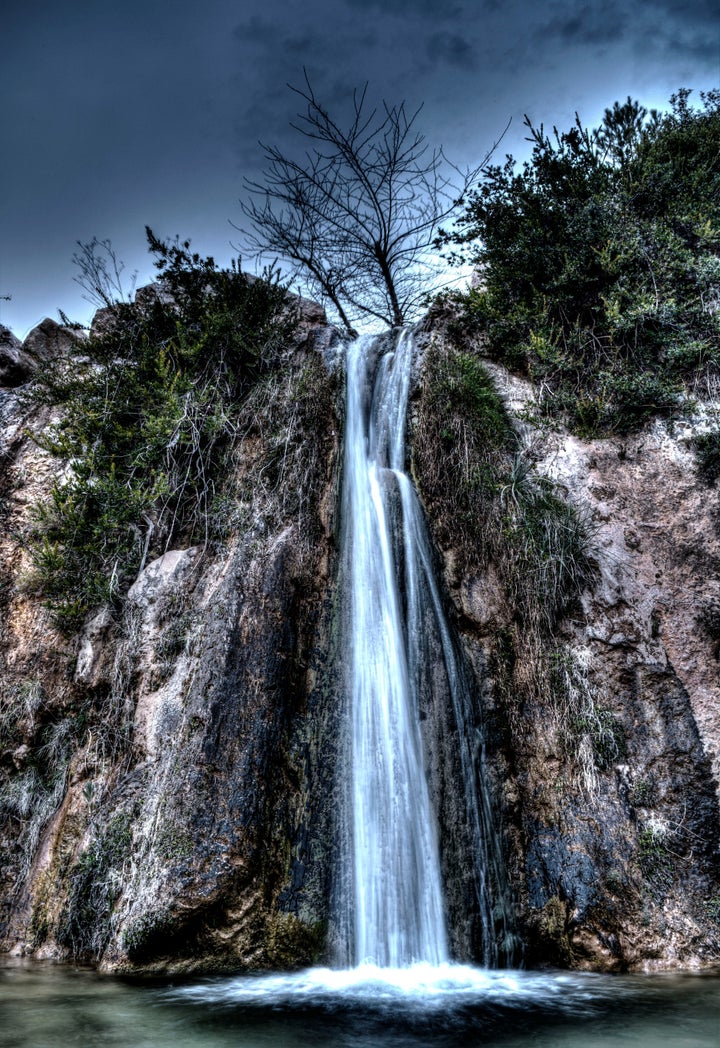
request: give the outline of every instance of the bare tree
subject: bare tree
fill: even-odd
[[[250,197],[241,205],[250,227],[242,230],[246,247],[253,256],[283,258],[313,296],[333,305],[346,330],[354,334],[353,321],[365,315],[393,326],[403,324],[429,292],[436,289],[441,264],[431,248],[440,225],[448,220],[479,176],[493,149],[476,168],[463,170],[448,162],[441,149],[430,150],[415,125],[419,110],[409,116],[404,104],[371,109],[367,103],[367,87],[353,93],[353,108],[348,126],[344,130],[317,98],[306,75],[305,89],[290,88],[306,102],[306,110],[291,126],[311,143],[300,161],[273,147],[263,146],[267,165],[262,181],[245,180]]]

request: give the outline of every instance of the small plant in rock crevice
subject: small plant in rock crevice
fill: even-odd
[[[670,847],[668,830],[658,823],[651,822],[642,829],[638,836],[638,864],[643,878],[651,893],[661,895],[667,891],[671,884],[674,877],[674,857]]]
[[[704,909],[707,919],[716,925],[720,926],[720,895],[715,895],[705,901]]]
[[[701,479],[710,487],[714,487],[720,474],[720,430],[714,430],[709,432],[697,435],[692,442],[692,446],[695,453],[697,472]]]
[[[633,785],[629,797],[630,802],[634,808],[646,808],[652,806],[656,796],[656,785],[651,777],[641,776]]]
[[[586,650],[566,649],[557,649],[551,656],[551,684],[558,721],[558,730],[565,743],[567,753],[579,766],[581,783],[589,795],[596,795],[599,788],[598,773],[606,772],[626,754],[626,743],[622,726],[612,711],[600,704],[589,679],[590,653]]]

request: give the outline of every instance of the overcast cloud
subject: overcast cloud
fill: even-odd
[[[611,0],[555,0],[542,4],[511,0],[306,0],[301,4],[278,0],[172,0],[129,0],[119,5],[105,0],[6,0],[3,11],[3,58],[0,67],[0,125],[3,145],[0,172],[0,293],[13,295],[0,317],[21,335],[46,314],[55,315],[58,307],[82,318],[89,314],[72,279],[75,241],[108,236],[142,282],[153,275],[144,248],[143,227],[149,223],[160,236],[187,235],[199,251],[229,259],[243,176],[256,177],[263,158],[258,140],[294,149],[289,123],[299,107],[286,83],[301,84],[305,67],[319,97],[340,111],[349,104],[352,88],[369,80],[372,97],[424,106],[420,123],[429,140],[462,162],[477,162],[511,117],[514,121],[500,151],[523,151],[523,113],[547,124],[568,124],[576,110],[592,124],[614,100],[631,94],[650,106],[661,106],[680,85],[707,90],[719,82],[720,22],[716,0],[640,0],[632,5]]]

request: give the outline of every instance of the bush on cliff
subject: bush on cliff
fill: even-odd
[[[468,577],[478,576],[492,563],[526,633],[549,635],[557,621],[577,599],[592,571],[592,527],[547,479],[535,474],[489,373],[475,357],[450,346],[432,345],[427,352],[413,430],[413,467],[430,516],[432,530],[441,548],[454,550],[456,568]]]
[[[83,270],[100,276],[100,297],[110,304],[101,333],[77,341],[69,356],[55,361],[41,374],[29,395],[37,402],[60,407],[62,416],[39,439],[39,444],[66,464],[53,483],[49,500],[39,507],[37,529],[30,542],[40,590],[62,628],[73,631],[93,606],[117,601],[151,552],[161,552],[173,541],[208,543],[213,506],[220,497],[228,456],[236,433],[238,404],[255,382],[271,368],[294,323],[285,292],[271,273],[263,280],[248,277],[235,266],[221,270],[212,259],[189,253],[189,243],[162,243],[148,230],[149,247],[161,276],[157,289],[134,303],[112,300],[97,242],[85,247]]]
[[[590,131],[577,120],[570,130],[550,134],[526,120],[533,154],[520,170],[511,156],[504,166],[487,167],[484,182],[470,199],[458,230],[450,240],[479,269],[481,287],[462,297],[463,323],[487,332],[491,356],[536,380],[541,411],[564,420],[582,434],[629,433],[654,415],[671,415],[684,391],[698,389],[720,369],[720,90],[701,94],[702,108],[692,108],[687,89],[673,96],[669,113],[650,113],[630,99],[607,110],[601,126]]]

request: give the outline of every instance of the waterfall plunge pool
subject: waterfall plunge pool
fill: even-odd
[[[382,969],[365,966],[349,970],[314,969],[292,974],[205,978],[173,983],[122,979],[66,966],[6,960],[0,967],[0,1048],[217,1048],[456,1048],[476,1045],[509,1048],[653,1048],[716,1048],[720,1043],[720,974],[623,976],[485,970],[453,965]]]

